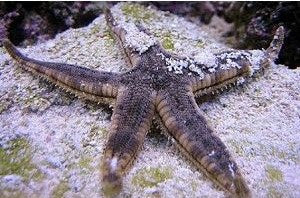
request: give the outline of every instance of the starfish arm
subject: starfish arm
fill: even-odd
[[[76,95],[83,96],[88,99],[95,100],[100,99],[100,97],[108,97],[113,98],[117,96],[118,88],[120,85],[120,75],[115,73],[107,72],[102,72],[74,65],[59,63],[44,62],[32,59],[25,56],[9,41],[5,39],[4,46],[12,58],[18,62],[21,67],[38,75],[67,90],[76,94]]]
[[[109,27],[114,37],[118,42],[119,45],[123,51],[127,63],[130,67],[134,67],[137,66],[140,61],[140,55],[128,46],[126,44],[126,35],[127,33],[125,29],[120,26],[118,26],[110,10],[109,9],[105,9],[105,16],[107,24]]]
[[[183,152],[198,168],[205,172],[208,177],[225,190],[231,193],[231,194],[243,197],[250,197],[250,192],[245,182],[240,173],[236,163],[233,160],[225,146],[222,142],[213,132],[201,114],[199,109],[194,99],[192,92],[185,89],[179,89],[175,86],[172,90],[172,87],[169,92],[165,94],[158,94],[156,104],[156,108],[162,121],[164,127],[170,135],[174,138],[176,143]]]
[[[215,55],[216,59],[216,67],[212,69],[215,71],[204,70],[204,77],[200,77],[195,75],[190,77],[190,80],[193,91],[196,95],[217,91],[220,89],[226,88],[237,81],[241,77],[252,75],[254,71],[255,72],[260,71],[268,66],[270,61],[275,61],[278,57],[279,53],[284,41],[284,29],[281,25],[276,31],[273,39],[266,51],[260,51],[261,53],[256,52],[260,50],[243,50],[245,51],[232,50],[226,51]]]
[[[222,68],[220,66],[216,67],[215,71],[211,72],[205,71],[203,77],[199,77],[198,75],[193,75],[189,77],[190,84],[192,88],[193,94],[194,92],[197,97],[204,94],[218,92],[219,90],[223,91],[222,90],[232,86],[232,84],[236,83],[241,78],[249,75],[251,71],[250,64],[250,62],[246,60],[243,60],[238,63],[239,65],[238,67]]]
[[[149,130],[153,115],[154,115],[154,101],[155,94],[149,90],[130,87],[130,89],[121,89],[118,95],[115,109],[112,116],[111,133],[104,152],[102,163],[102,187],[104,194],[110,196],[118,194],[122,187],[122,177],[131,166],[143,142],[147,132]]]
[[[278,57],[283,44],[284,43],[285,31],[283,26],[279,26],[281,27],[278,27],[275,33],[272,41],[266,51],[269,57],[272,61],[275,61]]]

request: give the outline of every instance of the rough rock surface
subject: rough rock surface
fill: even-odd
[[[219,5],[222,12],[217,13],[224,17],[229,22],[231,22],[235,25],[232,31],[237,41],[236,44],[239,48],[246,49],[250,49],[262,47],[267,47],[273,36],[273,34],[277,27],[281,25],[285,27],[286,33],[285,43],[284,43],[282,52],[280,53],[278,63],[284,64],[292,68],[300,67],[300,40],[299,36],[300,32],[299,26],[300,26],[300,2],[231,2],[230,5],[219,2],[214,5]]]
[[[0,197],[101,197],[99,165],[101,154],[108,136],[111,112],[107,107],[78,99],[67,93],[19,68],[11,59],[2,47],[0,50]],[[236,160],[255,197],[300,197],[300,191],[300,133],[300,97],[300,70],[290,70],[280,65],[273,65],[261,77],[249,83],[215,97],[200,105],[211,126],[225,143]],[[150,133],[136,162],[124,181],[124,190],[121,195],[127,197],[197,197],[224,197],[223,191],[218,190],[209,180],[181,155],[168,139],[161,135]],[[57,35],[54,39],[38,45],[21,49],[28,56],[36,59],[76,64],[99,70],[114,71],[126,71],[121,52],[109,33],[102,14],[87,27],[76,29],[70,29]],[[176,16],[130,4],[118,4],[126,16],[145,22],[151,17],[152,32],[168,50],[191,56],[199,54],[205,55],[206,44],[213,42],[214,47],[221,47],[225,45],[217,42],[210,36],[216,31],[207,26],[199,27]],[[166,23],[173,20],[174,24]],[[209,30],[209,34],[202,30]]]
[[[0,41],[1,39],[1,26],[3,25],[7,31],[7,35],[14,44],[19,45],[21,44],[26,45],[40,42],[44,42],[54,37],[56,34],[66,30],[71,27],[76,28],[88,25],[92,21],[102,12],[102,9],[105,4],[111,4],[113,3],[99,2],[0,2]]]
[[[208,24],[213,16],[217,12],[216,7],[212,2],[195,2],[197,1],[191,2],[179,2],[181,1],[174,2],[153,1],[151,2],[142,2],[146,5],[152,5],[163,11],[168,11],[174,14],[187,17],[190,18],[196,18],[193,20],[198,20],[202,22],[203,23]]]

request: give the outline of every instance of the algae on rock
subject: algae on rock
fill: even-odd
[[[52,197],[55,198],[60,198],[64,197],[64,195],[70,188],[67,182],[65,181],[61,181],[54,189],[52,192]]]
[[[11,175],[13,174],[18,175],[23,177],[24,181],[30,181],[31,179],[38,180],[42,179],[43,175],[40,170],[38,170],[36,165],[32,162],[32,151],[33,153],[30,143],[24,138],[17,138],[19,139],[11,140],[9,144],[8,148],[0,148],[0,175]]]
[[[174,42],[171,36],[171,34],[165,34],[163,37],[162,42],[162,46],[167,50],[171,50],[172,52],[175,48],[174,47]]]
[[[144,6],[138,4],[134,4],[128,3],[130,4],[125,4],[122,8],[123,13],[125,16],[129,16],[135,19],[135,20],[141,22],[139,21],[147,22],[153,18],[154,16],[154,12],[152,12],[144,7]]]
[[[268,180],[270,180],[272,182],[279,182],[283,181],[284,176],[281,170],[273,166],[269,165],[267,165],[265,169],[265,172],[266,170]]]
[[[151,167],[149,168],[144,168],[139,170],[134,177],[133,176],[132,182],[134,185],[139,186],[143,188],[153,187],[158,185],[160,183],[164,182],[169,179],[172,178],[172,173],[171,169],[166,167],[162,167],[158,168]]]

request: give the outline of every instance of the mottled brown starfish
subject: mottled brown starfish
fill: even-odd
[[[282,45],[284,32],[282,27],[278,28],[270,47],[264,52],[259,64],[259,68],[254,69],[251,61],[252,51],[227,51],[216,55],[216,64],[213,70],[201,64],[196,65],[201,71],[202,76],[187,66],[182,68],[182,74],[177,74],[170,70],[169,60],[174,60],[195,67],[194,62],[189,59],[176,56],[167,52],[156,42],[140,55],[136,51],[125,44],[126,30],[116,24],[111,13],[107,10],[106,15],[107,23],[123,50],[129,65],[133,68],[129,71],[121,74],[97,71],[69,64],[44,62],[28,58],[21,54],[8,40],[4,41],[4,45],[8,52],[23,68],[49,80],[65,89],[89,100],[100,101],[104,98],[116,98],[116,103],[113,111],[110,136],[105,149],[102,163],[102,187],[105,195],[112,196],[119,194],[122,186],[122,178],[133,162],[143,142],[154,116],[159,120],[164,131],[172,137],[180,148],[198,168],[205,172],[208,177],[233,196],[240,197],[250,197],[251,193],[238,168],[225,146],[208,125],[201,113],[194,98],[195,94],[199,96],[221,89],[236,82],[241,77],[250,76],[254,70],[260,71],[276,59]],[[223,67],[230,62],[236,66]]]

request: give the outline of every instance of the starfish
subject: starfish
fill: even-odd
[[[124,73],[118,73],[98,71],[79,66],[61,63],[44,62],[25,57],[8,39],[3,42],[4,46],[12,58],[23,68],[71,92],[80,97],[97,102],[105,102],[104,98],[115,99],[111,125],[111,132],[103,154],[103,158],[101,162],[102,182],[102,188],[105,196],[115,196],[119,194],[122,188],[122,179],[133,163],[144,141],[146,135],[154,118],[159,121],[163,131],[174,139],[177,146],[190,160],[214,182],[233,197],[251,197],[251,193],[237,165],[224,144],[214,133],[203,116],[196,102],[195,97],[200,97],[205,94],[210,94],[229,87],[244,77],[248,77],[267,68],[277,57],[283,43],[284,33],[283,26],[277,29],[273,40],[268,49],[257,54],[254,50],[228,50],[215,55],[215,66],[200,64],[188,57],[181,57],[164,50],[160,43],[151,41],[147,49],[139,50],[127,44],[128,33],[122,25],[117,24],[110,10],[106,10],[105,15],[107,24],[123,51],[130,70]],[[150,33],[139,24],[135,27],[144,34],[151,37]]]

